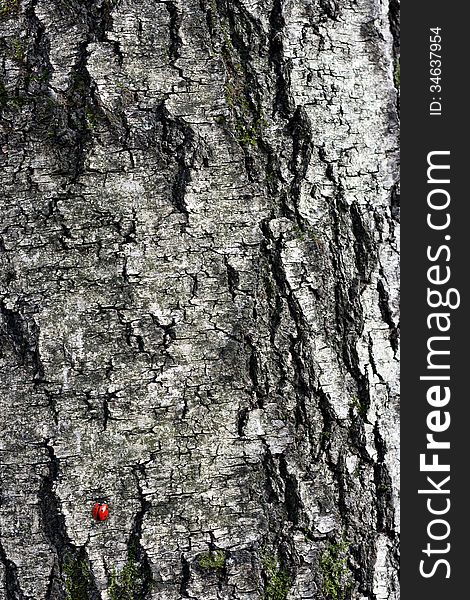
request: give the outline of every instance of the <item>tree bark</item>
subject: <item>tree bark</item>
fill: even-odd
[[[390,600],[398,598],[398,141],[398,3],[366,0],[0,0],[2,165],[1,281],[0,286],[1,399],[0,600],[158,599],[239,600]],[[95,500],[108,501],[110,518],[98,523],[90,516]]]

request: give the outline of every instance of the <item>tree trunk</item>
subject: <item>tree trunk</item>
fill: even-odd
[[[1,397],[0,600],[175,600],[398,599],[398,367],[397,4],[372,0],[0,0],[2,165],[1,287],[0,291]],[[98,523],[90,515],[96,500],[109,503],[109,519]]]

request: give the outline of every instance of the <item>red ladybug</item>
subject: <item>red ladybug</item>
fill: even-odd
[[[109,507],[107,503],[105,502],[96,502],[93,508],[92,513],[93,518],[98,521],[105,521],[109,516]]]

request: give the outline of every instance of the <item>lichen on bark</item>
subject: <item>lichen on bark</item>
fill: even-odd
[[[117,595],[142,600],[398,599],[398,370],[399,348],[398,285],[398,3],[373,0],[161,0],[4,0],[0,7],[1,230],[0,235],[0,367],[1,395],[0,600],[75,600],[74,595],[111,600]],[[97,498],[107,498],[111,516],[99,524],[90,513]]]

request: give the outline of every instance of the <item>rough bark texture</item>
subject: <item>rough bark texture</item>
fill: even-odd
[[[1,70],[1,276],[0,289],[1,395],[0,600],[176,600],[397,599],[398,537],[398,408],[397,1],[373,0],[0,0]],[[91,519],[92,504],[99,496],[108,499],[111,517],[102,524]]]

